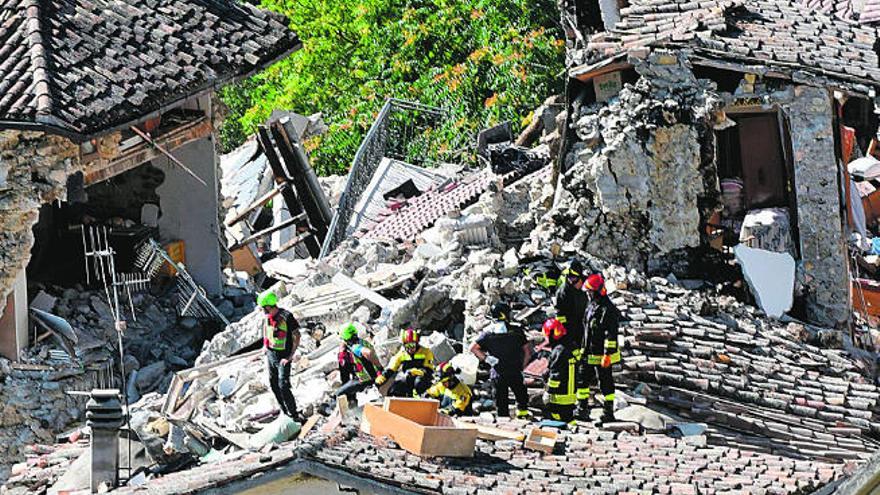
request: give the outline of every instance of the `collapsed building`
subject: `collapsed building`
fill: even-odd
[[[263,68],[302,46],[282,16],[233,2],[168,2],[74,3],[15,1],[4,4],[0,43],[3,97],[0,101],[0,343],[3,381],[2,457],[4,464],[20,457],[19,446],[39,439],[46,441],[84,413],[83,400],[65,392],[115,386],[130,366],[121,364],[114,324],[149,295],[131,295],[150,278],[136,267],[140,249],[152,238],[177,262],[198,302],[190,301],[190,309],[223,292],[218,169],[215,134],[219,114],[214,92],[221,86]],[[139,327],[164,326],[166,305],[152,305]],[[24,360],[31,346],[58,338],[57,353]],[[103,296],[108,287],[129,297],[115,306]],[[52,313],[56,304],[72,327]],[[59,288],[53,297],[40,289]]]
[[[876,28],[822,14],[796,1],[599,2],[601,15],[591,15],[590,2],[561,2],[569,42],[568,134],[554,231],[600,256],[654,273],[676,272],[684,277],[716,252],[731,256],[736,245],[790,255],[796,263],[796,281],[786,280],[796,291],[795,312],[810,321],[839,327],[849,323],[853,305],[866,292],[858,281],[860,269],[851,262],[850,251],[865,256],[863,246],[875,219],[865,217],[859,196],[852,193],[847,163],[860,156],[871,156],[876,146],[875,95],[879,77]],[[767,270],[786,278],[785,262],[761,261],[755,266],[742,266],[746,280],[756,271]],[[848,251],[852,232],[859,234],[858,246]]]

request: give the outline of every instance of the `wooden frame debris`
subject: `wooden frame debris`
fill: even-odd
[[[533,428],[529,433],[524,443],[524,447],[529,449],[543,452],[547,454],[552,454],[557,444],[558,435],[556,432],[539,428]]]
[[[477,435],[476,428],[459,428],[450,417],[439,412],[439,402],[435,400],[415,399],[385,398],[384,408],[371,404],[365,406],[361,429],[374,437],[389,437],[407,451],[420,456],[461,457],[473,457]]]

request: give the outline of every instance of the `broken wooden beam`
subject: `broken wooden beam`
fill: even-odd
[[[276,186],[272,189],[243,209],[239,211],[237,215],[226,222],[225,225],[229,227],[243,220],[254,210],[260,207],[280,193],[283,188],[288,187],[288,184],[276,184]]]
[[[281,184],[290,183],[280,158],[274,145],[270,131],[264,126],[259,126],[257,134],[259,144],[266,157],[275,177],[275,182]],[[292,187],[286,187],[282,189],[281,193],[289,212],[293,217],[305,212],[302,204],[296,195]],[[312,236],[305,239],[304,241],[309,252],[312,257],[317,258],[320,253],[320,245],[315,237]]]
[[[282,222],[252,234],[240,241],[239,241],[229,249],[231,251],[239,248],[259,238],[287,228],[305,219],[305,214],[301,213]]]
[[[209,185],[179,160],[152,139],[149,134],[144,132],[135,126],[130,126],[130,129],[156,149],[167,157],[171,161],[180,167],[200,183],[206,187]]]

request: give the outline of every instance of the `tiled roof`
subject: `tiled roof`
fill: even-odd
[[[880,19],[880,2],[876,0],[855,1],[851,0],[802,0],[803,4],[809,10],[806,12],[820,12],[827,15],[831,15],[840,19],[857,22],[864,25],[877,23]]]
[[[781,71],[794,71],[856,83],[880,84],[880,66],[874,46],[878,33],[876,29],[815,12],[792,0],[634,0],[628,7],[621,10],[621,20],[612,30],[593,36],[588,47],[588,63],[604,59],[632,48],[661,45],[686,46],[715,58],[761,63]]]
[[[299,46],[299,39],[288,29],[285,17],[233,0],[0,0],[2,7],[0,22],[0,123],[7,127],[38,125],[77,135],[90,135],[122,125],[203,90],[263,67]]]
[[[503,440],[494,442],[478,441],[475,457],[464,459],[420,458],[400,449],[387,447],[363,434],[336,445],[329,445],[315,453],[317,459],[329,465],[406,489],[447,494],[465,494],[596,493],[666,493],[676,494],[719,493],[807,493],[843,475],[848,466],[767,454],[736,448],[707,445],[704,436],[674,438],[661,434],[633,435],[627,432],[603,431],[592,428],[576,432],[561,432],[565,451],[557,455],[547,455],[521,448],[519,441]],[[519,430],[523,424],[514,420],[500,420],[496,427]]]
[[[489,190],[491,184],[500,178],[506,186],[523,177],[524,171],[511,172],[502,176],[497,176],[488,168],[473,173],[461,180],[443,184],[392,208],[384,211],[374,224],[365,226],[365,231],[357,232],[356,237],[379,239],[391,239],[401,241],[413,240],[417,235],[434,224],[438,219],[456,209],[460,209],[473,203],[485,192]],[[545,180],[550,172],[550,167],[544,167],[528,176],[530,180]]]

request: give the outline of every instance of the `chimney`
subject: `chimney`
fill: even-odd
[[[599,4],[603,25],[605,30],[608,31],[612,29],[620,19],[620,9],[617,0],[599,0]]]
[[[119,398],[119,389],[93,389],[86,407],[86,414],[87,424],[91,429],[91,444],[90,449],[91,459],[90,484],[92,493],[97,493],[100,485],[104,484],[110,490],[118,485],[119,430],[124,422],[122,407]]]

